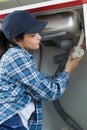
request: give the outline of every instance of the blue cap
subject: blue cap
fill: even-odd
[[[32,15],[32,14],[29,13],[25,11],[15,11],[11,13],[6,16],[3,21],[2,26],[2,30],[7,39],[10,40],[23,33],[27,33],[32,34],[41,32],[45,27],[47,24],[47,22],[46,21],[42,22],[39,21],[35,19]]]

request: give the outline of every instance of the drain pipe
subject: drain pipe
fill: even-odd
[[[69,116],[65,111],[61,105],[59,101],[60,100],[57,100],[53,101],[53,104],[57,112],[60,116],[65,122],[66,124],[72,128],[74,129],[72,130],[83,130],[83,128],[73,119],[71,119],[73,118]]]

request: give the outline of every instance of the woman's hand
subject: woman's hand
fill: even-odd
[[[65,67],[65,71],[69,73],[70,74],[73,70],[77,68],[80,62],[83,58],[83,56],[82,56],[78,58],[73,59],[72,57],[73,49],[70,54],[67,62]]]

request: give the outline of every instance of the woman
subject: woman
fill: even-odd
[[[49,78],[49,76],[47,76],[39,72],[35,67],[35,65],[33,57],[28,51],[30,50],[34,50],[39,48],[41,37],[39,33],[44,29],[47,24],[47,22],[40,22],[35,19],[31,14],[25,11],[14,11],[6,16],[4,20],[3,19],[2,28],[0,34],[1,35],[0,40],[1,53],[0,70],[0,130],[41,130],[42,128],[42,109],[41,102],[50,101],[56,100],[57,99],[63,94],[66,89],[66,87],[70,77],[70,73],[77,67],[80,62],[82,58],[72,59],[72,54],[70,54],[69,58],[66,64],[64,71],[59,74],[54,78]]]

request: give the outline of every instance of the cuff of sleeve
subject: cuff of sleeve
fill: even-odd
[[[65,71],[61,72],[65,75],[68,75],[66,76],[70,77],[70,74],[67,72]]]
[[[66,79],[67,82],[70,78],[70,76],[68,72],[64,71],[62,72],[59,74],[58,74],[56,78],[61,77],[62,79]]]

